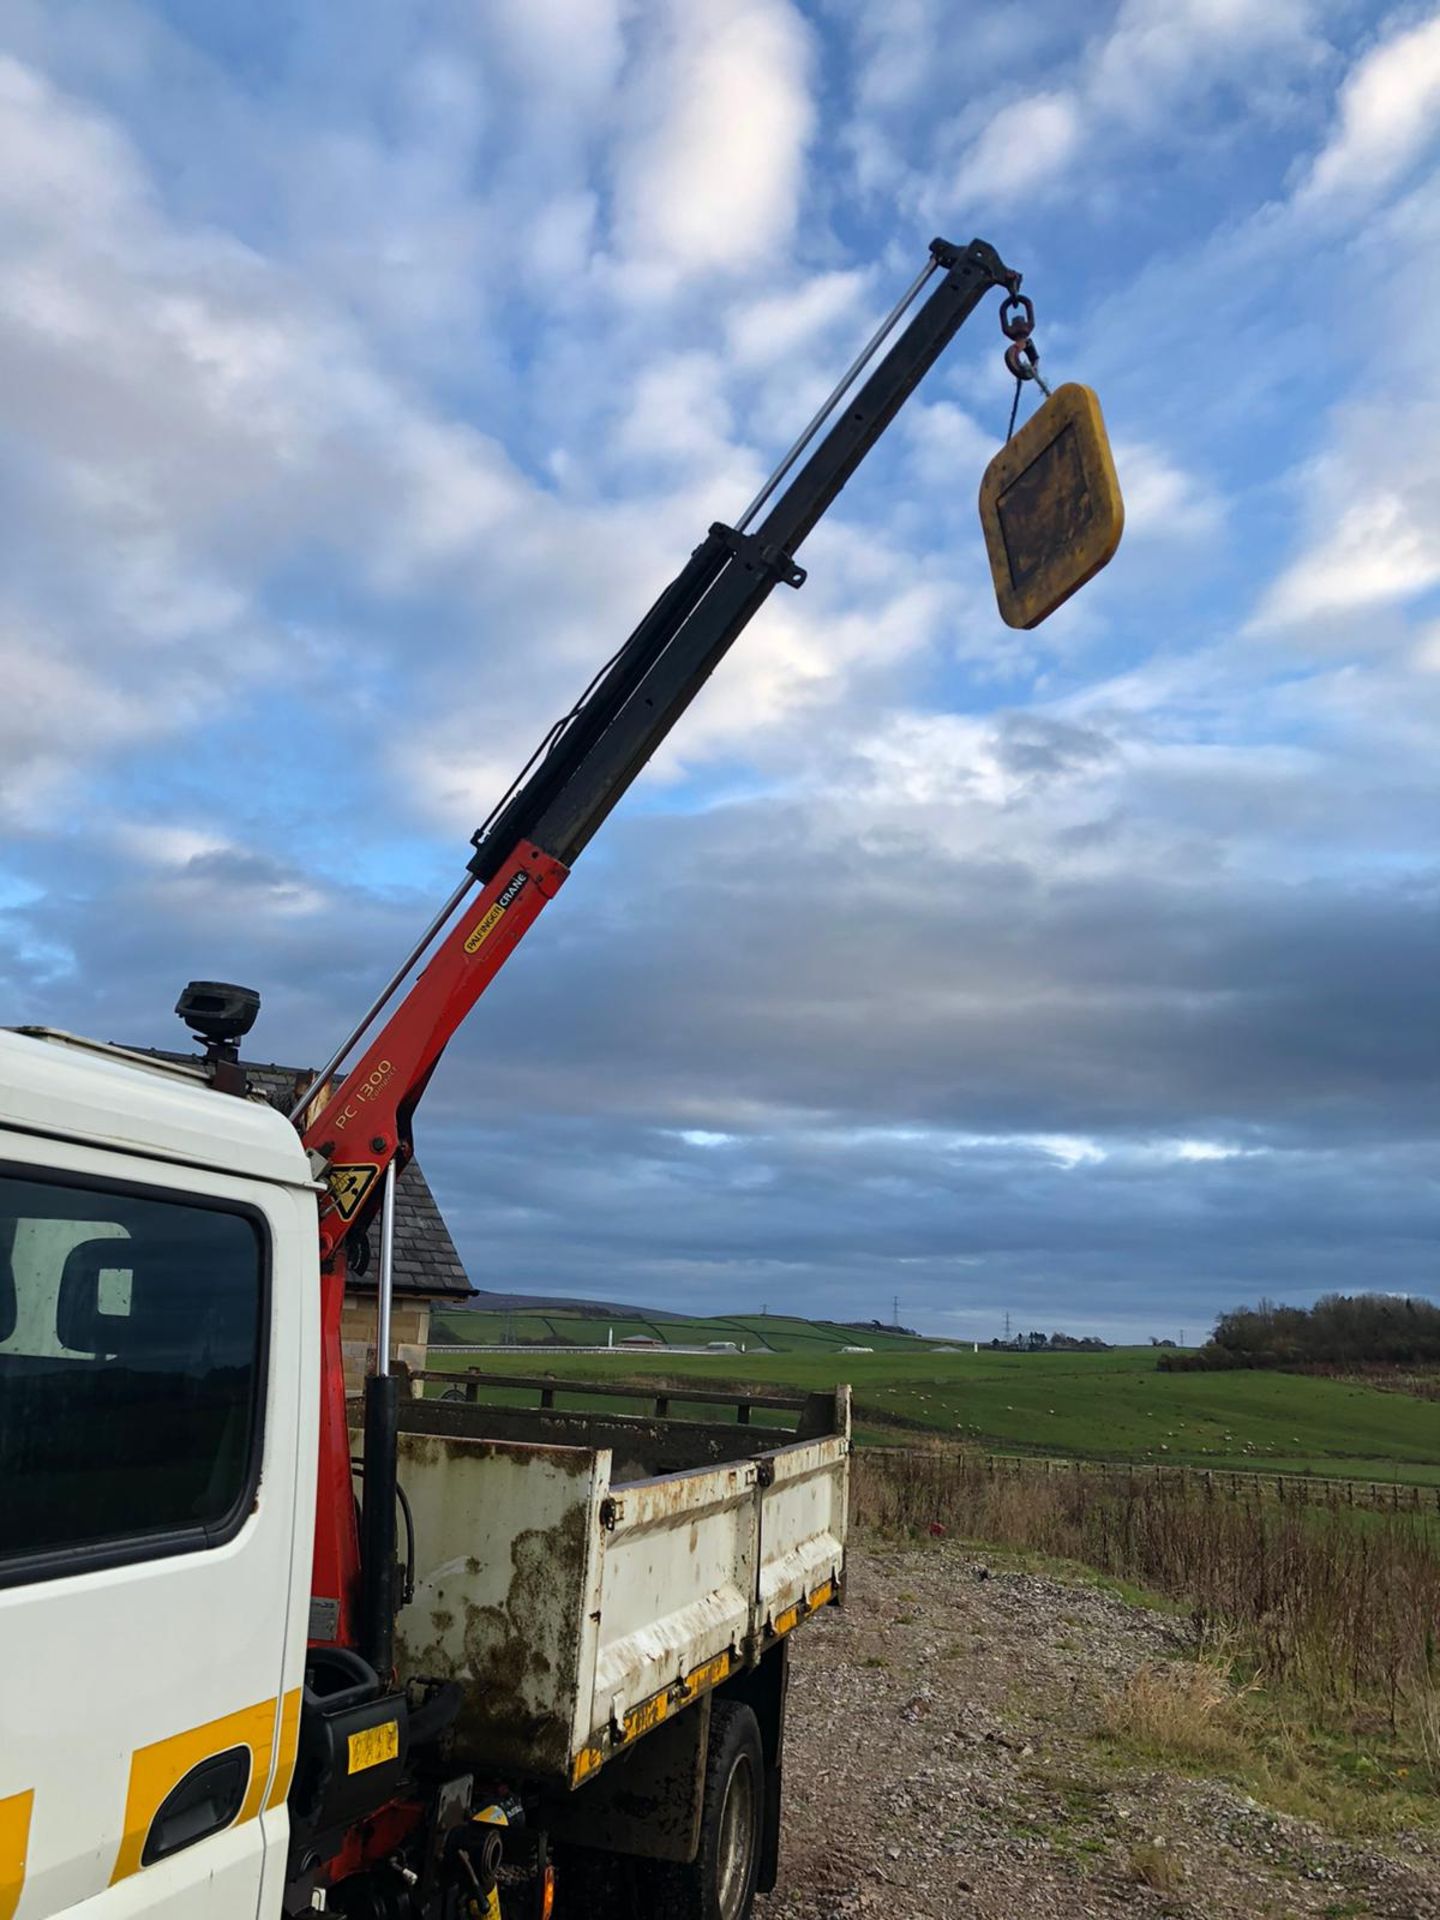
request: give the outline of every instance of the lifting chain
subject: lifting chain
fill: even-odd
[[[1039,352],[1032,338],[1035,321],[1034,305],[1029,297],[1012,288],[1001,304],[999,311],[1000,328],[1008,343],[1004,355],[1005,366],[1015,379],[1016,384],[1006,439],[1013,436],[1021,392],[1025,382],[1033,380],[1048,399],[1052,393],[1038,368]]]

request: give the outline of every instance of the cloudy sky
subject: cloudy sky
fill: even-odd
[[[1005,630],[992,605],[973,499],[1010,402],[991,300],[804,550],[810,584],[774,597],[457,1042],[422,1111],[417,1141],[476,1283],[703,1307],[901,1315],[931,1331],[988,1338],[1008,1308],[1019,1326],[1198,1337],[1217,1310],[1264,1292],[1301,1301],[1333,1286],[1435,1291],[1440,1005],[1440,12],[1343,0],[1110,0],[989,5],[958,0],[302,0],[4,0],[0,7],[0,816],[0,1018],[175,1045],[174,993],[193,974],[250,981],[266,995],[256,1055],[316,1062],[461,872],[469,833],[526,754],[716,517],[733,517],[938,234],[994,241],[1036,298],[1046,370],[1100,390],[1129,503],[1126,541],[1112,569],[1034,635]]]

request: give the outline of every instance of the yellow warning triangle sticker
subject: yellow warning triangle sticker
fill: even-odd
[[[330,1196],[342,1219],[348,1221],[354,1217],[379,1172],[377,1164],[363,1164],[334,1166],[327,1177]]]

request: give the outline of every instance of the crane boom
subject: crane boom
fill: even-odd
[[[439,934],[427,963],[330,1098],[330,1075],[371,1027],[390,989],[308,1090],[294,1116],[328,1191],[321,1210],[322,1310],[326,1345],[314,1594],[335,1604],[326,1638],[351,1641],[361,1558],[350,1489],[350,1456],[339,1332],[349,1242],[374,1214],[391,1164],[410,1158],[412,1114],[446,1046],[566,877],[578,857],[777,584],[798,589],[806,578],[794,555],[914,390],[989,289],[1019,290],[1020,279],[983,240],[962,248],[937,238],[925,269],[737,526],[716,523],[576,706],[555,729],[475,839],[465,881],[390,986],[395,989]],[[921,289],[938,272],[941,276],[857,391],[845,392]],[[365,1545],[367,1590],[393,1556],[382,1533]],[[367,1525],[394,1526],[388,1501],[366,1498]],[[389,1613],[378,1588],[361,1610],[373,1620]],[[793,466],[793,475],[753,531],[749,525]],[[843,396],[823,436],[800,463],[800,455]],[[368,1650],[377,1667],[387,1662],[383,1639]],[[376,1434],[376,1458],[385,1453],[384,1435]]]
[[[1021,281],[982,240],[961,249],[936,239],[930,259],[943,278],[753,532],[716,523],[558,732],[543,757],[476,837],[468,874],[483,887],[479,900],[458,917],[422,973],[347,1076],[341,1094],[302,1127],[305,1144],[324,1158],[330,1192],[321,1233],[327,1256],[371,1210],[389,1158],[408,1155],[410,1116],[444,1048],[591,839],[778,583],[798,588],[806,576],[794,559],[800,546],[978,302],[992,286],[1015,290]]]

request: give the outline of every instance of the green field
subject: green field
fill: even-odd
[[[788,1332],[791,1346],[755,1355],[579,1354],[528,1351],[468,1358],[431,1347],[431,1367],[555,1375],[557,1379],[664,1380],[765,1391],[813,1390],[848,1381],[854,1389],[857,1428],[868,1437],[894,1440],[920,1430],[987,1450],[1239,1470],[1303,1472],[1359,1479],[1440,1485],[1440,1412],[1435,1403],[1348,1383],[1273,1372],[1160,1373],[1152,1349],[1118,1349],[1102,1354],[939,1353],[914,1340],[892,1340],[889,1350],[865,1354],[840,1354],[844,1341],[872,1345],[871,1337],[843,1328],[843,1342],[818,1328],[811,1340]],[[711,1331],[717,1323],[658,1323],[674,1339],[676,1325],[704,1326],[703,1338],[736,1337]],[[809,1328],[810,1322],[778,1322],[785,1329]]]

